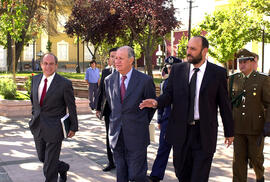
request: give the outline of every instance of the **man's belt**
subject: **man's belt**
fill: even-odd
[[[190,122],[189,121],[189,125],[193,125],[191,126],[198,124],[199,120],[194,120]]]

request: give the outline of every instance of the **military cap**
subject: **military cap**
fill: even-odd
[[[166,63],[164,64],[168,64],[171,65],[176,63],[180,63],[183,62],[179,59],[173,56],[170,56],[166,58],[164,62]]]
[[[236,57],[237,57],[237,61],[248,61],[246,60],[254,61],[255,55],[254,57],[254,53],[251,52],[246,49],[241,49],[237,52]]]

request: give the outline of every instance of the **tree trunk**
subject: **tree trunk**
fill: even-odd
[[[145,62],[146,66],[147,74],[153,78],[152,67],[152,58],[151,51],[147,49],[144,50],[145,55],[144,53],[145,58]]]
[[[16,70],[17,70],[18,61],[20,57],[24,46],[24,42],[26,34],[26,33],[27,32],[23,31],[22,30],[21,41],[15,43],[16,47],[16,66],[15,64],[16,68],[15,66]]]
[[[11,72],[12,70],[12,42],[10,34],[8,32],[7,37],[7,62],[8,72]]]

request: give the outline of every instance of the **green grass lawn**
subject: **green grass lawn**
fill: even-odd
[[[28,94],[26,93],[24,92],[26,91],[19,91],[17,90],[16,94],[16,98],[11,100],[29,100],[30,98]],[[0,99],[4,99],[4,96],[0,94]]]

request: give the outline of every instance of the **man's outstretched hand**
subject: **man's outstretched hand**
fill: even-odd
[[[147,100],[143,100],[141,104],[140,102],[139,108],[140,106],[140,109],[142,109],[146,107],[151,108],[156,108],[158,103],[157,102],[155,99],[145,99]]]

